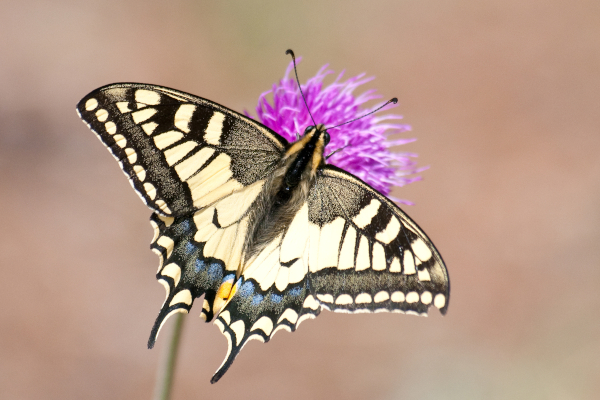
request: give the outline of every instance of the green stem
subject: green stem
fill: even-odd
[[[170,400],[172,384],[179,345],[182,329],[185,313],[177,313],[172,317],[173,321],[173,325],[169,333],[168,342],[168,346],[164,348],[158,365],[156,383],[153,398],[155,400]]]

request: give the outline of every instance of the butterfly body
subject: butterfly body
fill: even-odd
[[[255,208],[254,226],[247,238],[248,244],[244,252],[249,258],[258,253],[275,238],[287,228],[298,211],[306,201],[311,187],[314,183],[318,171],[324,164],[325,132],[322,127],[308,127],[302,137],[297,141],[289,145],[277,167],[267,181]]]
[[[115,157],[135,190],[152,211],[151,222],[155,234],[150,248],[161,258],[157,278],[166,290],[166,298],[153,327],[148,344],[152,347],[161,328],[168,317],[178,312],[189,312],[195,299],[204,296],[201,317],[207,321],[214,320],[228,341],[227,356],[211,382],[216,382],[227,370],[243,346],[251,339],[267,342],[279,330],[294,331],[304,320],[314,318],[324,309],[350,313],[387,311],[425,315],[432,304],[445,314],[448,305],[449,283],[446,268],[438,252],[422,230],[395,204],[356,177],[325,162],[324,153],[330,134],[321,126],[308,127],[302,136],[291,143],[261,124],[216,103],[176,90],[152,85],[125,83],[105,86],[87,95],[78,105],[79,114]]]
[[[325,132],[322,126],[307,128],[304,135],[296,142],[290,145],[271,175],[267,178],[262,190],[255,201],[255,207],[251,210],[248,220],[248,228],[242,253],[244,257],[241,261],[236,272],[236,281],[244,271],[246,265],[245,260],[251,260],[263,250],[288,228],[293,218],[306,201],[310,188],[314,182],[318,169],[324,164]],[[212,304],[207,304],[215,316],[226,304],[228,299],[235,294],[236,288],[229,278],[222,283]]]

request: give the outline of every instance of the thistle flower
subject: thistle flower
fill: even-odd
[[[391,135],[410,131],[410,125],[397,123],[403,116],[374,114],[335,129],[328,130],[331,140],[326,150],[326,156],[337,149],[342,149],[330,157],[327,162],[337,166],[357,176],[383,194],[389,196],[392,187],[406,185],[422,178],[414,175],[426,168],[417,168],[414,158],[418,156],[414,153],[389,151],[393,147],[412,142],[417,139],[402,139],[390,140]],[[371,100],[381,98],[374,90],[369,90],[359,95],[354,94],[355,89],[371,81],[374,77],[365,77],[364,73],[343,81],[343,72],[338,75],[334,82],[324,87],[323,82],[324,78],[333,72],[325,65],[311,78],[302,87],[308,105],[316,123],[331,127],[361,116],[375,109],[381,104],[363,109],[362,105]],[[296,82],[293,78],[293,63],[290,63],[282,80],[268,91],[261,94],[256,109],[258,118],[263,124],[277,132],[290,141],[296,140],[296,134],[304,132],[305,128],[313,123],[303,101]],[[407,201],[391,198],[397,203],[413,204]],[[267,99],[271,95],[272,100]]]

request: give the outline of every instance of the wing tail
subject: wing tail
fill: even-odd
[[[191,308],[191,304],[189,305],[180,303],[173,306],[169,306],[166,301],[165,304],[159,313],[152,328],[150,336],[148,342],[148,348],[151,349],[155,346],[154,345],[162,327],[168,318],[177,313],[188,313]]]
[[[245,343],[245,340],[239,347],[234,343],[235,339],[235,334],[227,324],[220,317],[215,321],[215,325],[217,325],[223,334],[226,338],[228,343],[228,349],[224,360],[211,379],[211,384],[216,383],[227,371],[235,359]]]

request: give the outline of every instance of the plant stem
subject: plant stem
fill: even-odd
[[[153,400],[170,400],[172,384],[180,339],[185,313],[177,313],[172,317],[173,321],[173,325],[169,333],[168,344],[164,349],[161,355],[157,371],[157,375],[153,398]]]

